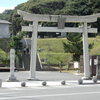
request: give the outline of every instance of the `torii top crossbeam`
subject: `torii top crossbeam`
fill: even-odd
[[[84,16],[74,16],[60,15],[49,15],[37,14],[33,14],[19,10],[18,9],[18,14],[23,16],[24,21],[25,20],[32,21],[36,20],[39,21],[43,21],[50,22],[48,21],[53,22],[58,22],[58,18],[61,17],[61,18],[65,18],[65,22],[88,22],[86,23],[96,22],[98,17],[100,17],[100,13],[92,15]]]

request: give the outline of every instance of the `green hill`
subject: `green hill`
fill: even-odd
[[[89,43],[94,42],[93,50],[92,48],[91,51],[88,53],[91,55],[100,55],[100,36],[95,37],[97,38],[89,38]]]
[[[58,65],[58,63],[61,59],[62,60],[64,65],[66,66],[68,63],[68,62],[72,60],[71,57],[73,56],[69,53],[64,53],[64,49],[62,43],[62,41],[66,41],[67,42],[66,38],[48,38],[50,39],[46,38],[48,39],[38,39],[38,41],[37,50],[40,46],[43,50],[42,53],[40,53],[39,52],[42,62],[44,58],[47,58],[49,61],[51,65]],[[90,38],[88,39],[89,43],[95,42],[94,43],[93,50],[92,48],[89,52],[90,55],[99,55],[100,53],[100,44],[99,46],[100,41],[100,37],[99,36],[95,38]]]
[[[61,59],[62,60],[64,65],[68,65],[67,64],[71,59],[71,54],[67,53],[64,53],[64,49],[62,43],[62,41],[66,41],[66,38],[48,38],[50,39],[46,38],[48,39],[38,39],[38,43],[37,50],[40,46],[41,47],[43,51],[41,52],[43,53],[39,53],[40,55],[41,60],[42,62],[44,58],[47,58],[49,61],[50,65],[58,65],[58,63]]]

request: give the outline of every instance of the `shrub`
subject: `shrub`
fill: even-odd
[[[0,55],[0,59],[1,63],[5,64],[9,64],[10,62],[10,57],[9,53],[5,53]]]

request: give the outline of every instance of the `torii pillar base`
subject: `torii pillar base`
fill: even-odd
[[[7,82],[19,82],[19,80],[17,80],[15,76],[9,76],[8,80],[7,78],[6,81]]]
[[[85,80],[90,80],[92,78],[90,77],[83,77],[80,79]]]
[[[39,81],[39,79],[33,78],[27,78],[27,80],[34,81]]]

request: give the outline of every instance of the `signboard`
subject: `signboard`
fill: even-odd
[[[74,62],[74,68],[80,68],[78,66],[78,62]]]
[[[97,65],[98,63],[97,59],[94,59],[94,65]]]

